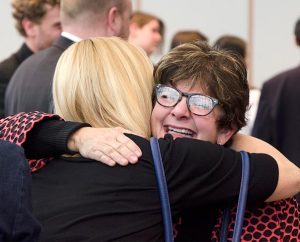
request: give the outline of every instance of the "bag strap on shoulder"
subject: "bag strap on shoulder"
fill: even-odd
[[[248,153],[244,151],[240,151],[241,156],[242,160],[242,173],[240,191],[238,200],[237,207],[235,222],[232,241],[235,242],[239,242],[241,237],[245,211],[247,200],[248,189],[250,174],[250,163]],[[230,217],[229,209],[230,208],[226,207],[223,211],[222,224],[220,232],[220,242],[224,242],[227,241],[227,234],[229,221]]]
[[[166,179],[163,165],[160,150],[158,141],[156,138],[152,137],[151,139],[150,137],[150,145],[151,147],[154,164],[155,171],[156,175],[156,178],[159,190],[161,207],[163,220],[164,230],[165,242],[172,242],[174,241],[173,236],[173,232],[172,219],[170,206],[169,197]]]

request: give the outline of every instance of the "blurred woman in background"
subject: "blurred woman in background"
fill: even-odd
[[[136,11],[138,12],[133,13],[131,20],[130,27],[130,32],[129,36],[128,41],[132,44],[143,49],[146,53],[149,56],[158,49],[158,48],[162,43],[164,35],[164,24],[162,20],[155,16],[141,11]]]

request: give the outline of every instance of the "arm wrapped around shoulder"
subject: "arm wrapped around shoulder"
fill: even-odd
[[[300,170],[295,164],[290,161],[279,151],[269,144],[261,140],[247,135],[237,134],[233,139],[232,148],[237,151],[244,150],[253,153],[264,153],[269,155],[273,157],[277,163],[279,173],[278,178],[278,182],[275,190],[273,193],[266,201],[271,202],[269,201],[274,201],[287,198],[292,196],[300,192]],[[270,174],[266,173],[266,178]]]

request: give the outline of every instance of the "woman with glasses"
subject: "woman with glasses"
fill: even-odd
[[[163,57],[154,70],[155,83],[159,83],[156,87],[155,103],[151,119],[152,131],[155,136],[162,137],[167,133],[171,134],[175,138],[188,137],[212,142],[225,146],[231,146],[235,139],[233,135],[246,124],[245,114],[248,106],[249,94],[246,71],[242,59],[225,51],[218,50],[199,43],[181,45]],[[250,205],[246,213],[241,241],[298,241],[300,237],[300,215],[299,206],[294,198],[260,205],[255,209]],[[219,241],[220,227],[222,212],[218,220],[214,222],[215,204],[208,205],[203,208],[192,208],[183,212],[180,218],[180,223],[176,226],[177,236],[177,241],[201,241],[203,238],[199,232],[199,228],[208,227],[209,222],[215,223],[212,240]],[[229,224],[229,230],[228,239],[232,239],[235,217],[234,206],[231,210],[231,220]]]
[[[236,201],[239,188],[241,171],[241,159],[239,153],[212,143],[225,144],[244,122],[244,115],[247,105],[248,90],[245,67],[239,59],[225,52],[215,51],[204,43],[185,44],[174,49],[161,60],[155,70],[154,77],[157,84],[156,89],[157,99],[151,116],[152,134],[159,138],[170,195],[173,218],[198,210],[202,212],[196,221],[205,221],[197,229],[199,240],[210,241],[216,210],[226,201]],[[86,240],[92,238],[96,241],[111,240],[144,241],[162,241],[162,227],[159,201],[149,144],[146,139],[133,135],[127,135],[142,148],[143,154],[136,165],[123,167],[117,166],[112,168],[81,157],[65,157],[46,161],[47,165],[34,174],[33,199],[36,214],[44,226],[42,237],[45,241]],[[150,134],[149,123],[151,111],[150,98],[152,91],[152,69],[147,58],[126,42],[113,38],[101,38],[90,40],[85,40],[75,44],[63,54],[58,64],[54,80],[54,96],[56,112],[69,121],[84,122],[90,123],[94,127],[110,127],[121,126],[148,138]],[[251,154],[251,175],[248,203],[253,205],[266,200],[270,201],[290,196],[299,191],[299,169],[265,143],[242,136],[238,136],[233,139],[233,148],[257,152],[269,152],[275,159],[263,154]],[[41,136],[48,139],[59,133],[52,132],[59,121],[43,121],[47,127],[46,131],[39,130],[37,135],[31,135],[31,139]],[[13,131],[20,135],[18,121],[25,120],[21,113],[18,120],[2,120],[2,129],[9,127],[13,122],[18,124],[12,131],[6,129],[4,136],[13,139]],[[70,146],[75,149],[84,139],[76,132]],[[40,120],[43,114],[34,114],[31,120]],[[44,141],[40,141],[40,149],[46,149]],[[231,105],[236,105],[235,110],[230,110]],[[193,57],[194,65],[190,64]],[[232,92],[237,95],[227,95]],[[269,171],[269,177],[264,176]],[[195,140],[202,139],[210,142]]]

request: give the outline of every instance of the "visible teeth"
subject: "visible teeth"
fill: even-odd
[[[167,128],[170,130],[168,131],[179,133],[185,135],[187,135],[192,136],[192,132],[186,129],[180,129],[171,127]]]

